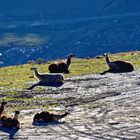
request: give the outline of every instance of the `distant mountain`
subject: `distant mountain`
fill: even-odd
[[[1,4],[0,5],[0,11],[1,21],[3,16],[4,20],[5,19],[9,20],[13,18],[14,21],[19,19],[22,20],[22,18],[26,19],[26,18],[30,20],[31,18],[37,20],[43,19],[44,18],[48,20],[56,19],[61,20],[59,19],[64,19],[92,17],[96,17],[123,14],[139,12],[140,1],[138,0],[120,0],[122,1],[114,0],[69,0],[23,0],[10,0],[12,1],[6,0],[0,0]]]
[[[8,0],[1,0],[0,9],[0,66],[5,66],[12,65],[21,64],[25,63],[30,60],[35,60],[38,58],[42,58],[46,61],[61,58],[65,58],[67,54],[74,53],[78,57],[93,57],[97,55],[103,54],[105,52],[110,52],[114,53],[124,51],[136,50],[140,50],[140,39],[139,41],[140,33],[140,0],[120,0],[122,1],[114,0],[69,0],[71,1],[63,0],[15,0],[10,1]]]

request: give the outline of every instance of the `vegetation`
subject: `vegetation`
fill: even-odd
[[[43,59],[42,58],[38,58],[37,60],[37,64],[40,64],[38,65],[43,64]]]
[[[40,65],[40,64],[31,63],[23,65],[13,66],[8,67],[0,68],[0,78],[1,76],[0,85],[0,89],[19,89],[17,90],[26,88],[29,82],[31,82],[35,81],[33,74],[33,73],[30,69],[31,67],[35,67],[34,66],[39,68],[39,71],[43,73],[48,72],[48,66],[50,63],[49,61],[48,63]],[[72,65],[70,68],[70,74],[65,74],[65,76],[66,78],[74,76],[81,75],[94,74],[102,72],[108,68],[106,65],[103,57],[96,57],[98,58],[94,58],[88,59],[90,58],[84,59],[77,58],[73,59]],[[134,66],[135,70],[136,69],[140,68],[140,52],[131,52],[129,53],[123,53],[112,55],[111,53],[109,56],[111,60],[123,60],[131,62]]]
[[[32,83],[36,81],[37,79],[34,78],[33,73],[30,69],[31,67],[35,67],[34,66],[39,68],[39,71],[43,73],[48,72],[48,65],[52,62],[48,62],[45,64],[41,64],[29,63],[24,65],[12,66],[8,67],[0,68],[0,97],[1,97],[0,101],[4,99],[6,96],[6,100],[13,100],[27,102],[33,102],[33,100],[32,98],[28,99],[25,98],[27,97],[22,98],[20,97],[15,99],[15,96],[13,95],[17,95],[25,92],[22,91],[26,91],[25,88],[29,87],[31,84]],[[108,67],[106,66],[104,58],[101,56],[102,57],[90,58],[85,59],[75,58],[73,60],[72,65],[70,68],[70,73],[64,75],[65,77],[66,78],[75,76],[80,75],[94,74],[102,72],[108,69]],[[136,69],[140,68],[140,52],[138,51],[136,52],[131,52],[116,54],[110,54],[109,56],[111,60],[124,60],[132,63],[133,64],[135,69]],[[38,90],[38,88],[33,89],[36,90]],[[39,99],[37,100],[41,100],[43,99]]]

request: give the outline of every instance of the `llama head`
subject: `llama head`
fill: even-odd
[[[0,104],[5,105],[8,103],[4,101]]]
[[[40,114],[38,113],[36,114],[35,115],[33,119],[33,121],[39,121],[40,117]]]
[[[103,56],[106,57],[108,56],[108,53],[104,53]]]
[[[103,56],[106,57],[110,54],[111,54],[109,51],[108,53],[104,53]]]
[[[76,55],[70,54],[66,57],[71,58],[75,56]]]
[[[20,114],[20,112],[18,111],[14,111],[15,114]]]
[[[29,69],[35,71],[39,69],[35,67],[32,67],[33,68]]]

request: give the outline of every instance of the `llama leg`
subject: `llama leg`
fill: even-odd
[[[103,75],[111,71],[109,70],[107,70],[101,73],[99,74]]]
[[[32,90],[34,87],[42,85],[41,84],[41,82],[37,82],[39,83],[36,83],[32,85],[28,88],[26,89],[28,90]]]

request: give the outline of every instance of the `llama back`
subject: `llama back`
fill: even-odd
[[[58,83],[63,81],[64,80],[64,76],[61,74],[46,74],[44,78],[44,82],[49,83]]]
[[[133,71],[134,69],[134,68],[130,63],[122,61],[113,61],[116,63],[114,64],[118,66],[118,70],[121,70],[125,72],[126,70],[126,72],[129,71]]]

